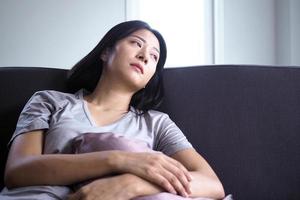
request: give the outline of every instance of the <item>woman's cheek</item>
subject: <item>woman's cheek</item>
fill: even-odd
[[[151,71],[151,74],[150,72],[147,78],[147,83],[148,83],[155,73],[155,70]]]

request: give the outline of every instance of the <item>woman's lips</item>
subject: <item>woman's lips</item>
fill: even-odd
[[[136,68],[143,74],[144,74],[144,70],[142,66],[140,64],[136,63],[131,63],[130,65]]]

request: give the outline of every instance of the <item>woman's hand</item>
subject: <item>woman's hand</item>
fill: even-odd
[[[187,198],[191,192],[189,182],[191,181],[191,177],[187,169],[179,162],[174,159],[167,156],[160,152],[142,153],[122,152],[118,152],[115,159],[117,163],[115,169],[121,173],[129,173],[134,174],[144,179],[156,184],[164,189],[169,192],[174,194],[178,194]]]
[[[93,181],[82,187],[77,191],[73,194],[69,195],[68,200],[128,200],[134,197],[135,195],[130,191],[134,191],[129,187],[133,187],[130,183],[130,179],[125,173],[124,175],[120,175],[112,177],[99,179]]]

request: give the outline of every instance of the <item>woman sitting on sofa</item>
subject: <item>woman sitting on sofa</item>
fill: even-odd
[[[5,181],[6,187],[0,195],[0,199],[98,199],[105,200],[132,199],[136,197],[159,194],[165,192],[184,197],[205,197],[219,199],[224,197],[224,191],[221,183],[209,164],[194,150],[181,131],[171,120],[168,115],[154,110],[162,100],[163,94],[162,78],[163,68],[166,58],[166,47],[163,37],[146,23],[141,21],[129,21],[118,24],[109,31],[92,51],[72,68],[69,73],[68,82],[71,91],[77,91],[73,94],[54,91],[39,91],[33,95],[24,108],[19,118],[15,132],[10,143],[10,149],[5,172]],[[116,138],[121,137],[138,141],[153,151],[138,152],[115,150],[98,151],[74,154],[72,147],[74,138],[88,134],[102,134],[110,132]],[[70,186],[87,180],[91,180],[77,190],[72,191]]]

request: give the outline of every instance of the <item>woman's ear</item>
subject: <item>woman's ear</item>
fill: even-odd
[[[100,57],[103,62],[107,62],[109,57],[110,51],[110,50],[111,49],[107,48],[104,50],[103,51],[100,56]]]

